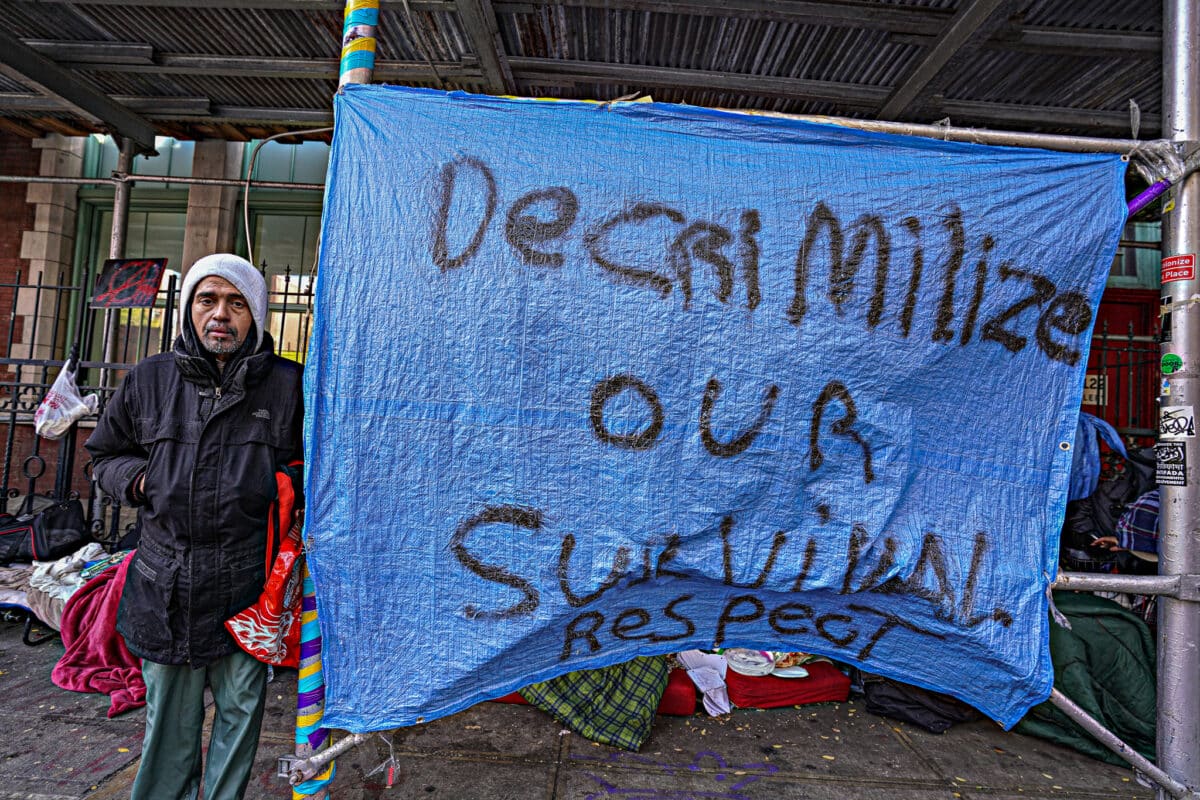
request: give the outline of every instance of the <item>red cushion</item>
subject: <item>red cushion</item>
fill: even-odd
[[[727,670],[726,681],[729,698],[735,706],[745,708],[772,708],[828,701],[843,702],[849,697],[850,679],[830,663],[816,662],[804,665],[809,674],[806,678],[782,678],[770,675],[756,677],[744,676],[731,670]]]
[[[528,701],[516,691],[515,691],[504,696],[492,699],[491,702],[507,703],[514,704],[528,704]]]
[[[689,716],[695,713],[697,702],[697,693],[695,685],[684,669],[677,668],[670,671],[668,683],[657,709],[658,714],[682,716]]]
[[[670,672],[667,685],[656,712],[660,714],[683,716],[691,716],[695,711],[697,698],[695,687],[684,669],[675,669]],[[494,699],[493,702],[517,704],[529,704],[518,692],[513,692],[507,695]]]

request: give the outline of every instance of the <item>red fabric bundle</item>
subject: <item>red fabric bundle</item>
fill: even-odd
[[[731,670],[727,672],[726,683],[730,700],[735,706],[743,708],[773,708],[828,701],[843,702],[849,697],[850,679],[834,666],[826,662],[813,662],[803,665],[809,674],[804,678],[782,678],[770,675],[750,677],[742,675]]]
[[[118,567],[105,570],[90,580],[69,598],[62,614],[61,635],[65,652],[52,671],[52,682],[61,688],[73,691],[109,694],[111,703],[106,716],[112,717],[144,705],[146,690],[139,661],[128,649],[123,638],[115,630],[117,611],[131,559],[128,555]]]
[[[241,648],[260,662],[294,668],[299,667],[302,605],[302,570],[298,560],[304,556],[301,536],[302,510],[295,509],[295,493],[291,478],[287,472],[280,471],[276,473],[278,494],[268,519],[267,575],[263,591],[256,603],[225,621],[224,625]]]

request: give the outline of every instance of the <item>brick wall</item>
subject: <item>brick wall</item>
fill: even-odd
[[[28,261],[20,257],[23,232],[34,228],[35,206],[26,202],[27,184],[17,183],[0,183],[0,283],[18,282],[28,275]],[[41,154],[33,148],[31,140],[6,132],[0,132],[0,175],[37,175]],[[13,293],[11,289],[0,290],[0,320],[9,321],[12,311]],[[8,325],[0,326],[0,353],[8,353]]]
[[[29,261],[21,257],[22,235],[34,227],[36,207],[26,201],[28,183],[0,183],[0,283],[19,283],[29,275]],[[29,176],[38,174],[41,155],[33,146],[32,140],[0,131],[0,174]],[[10,287],[0,287],[0,331],[0,357],[9,355],[9,320],[13,319],[15,291]],[[22,319],[18,317],[11,335],[15,341],[21,341],[21,327]],[[5,368],[0,367],[0,381],[12,380],[13,374]],[[0,386],[0,393],[7,389]]]
[[[21,282],[28,279],[30,267],[29,260],[20,257],[24,232],[35,229],[36,205],[27,202],[29,184],[0,182],[0,284]],[[9,443],[10,414],[0,413],[0,471],[3,471],[3,455],[11,446],[11,457],[7,488],[24,494],[28,483],[22,474],[22,466],[34,453],[35,435],[31,424],[18,422]],[[43,153],[34,147],[32,141],[7,132],[0,132],[0,175],[38,175]],[[45,461],[44,473],[34,487],[40,493],[53,489],[60,443],[43,440],[39,445],[40,455]],[[14,293],[10,287],[0,287],[0,356],[9,356],[9,321],[12,316]],[[88,458],[81,444],[91,430],[82,430],[79,437],[72,488],[82,493],[87,491],[87,480],[81,468]],[[0,403],[9,396],[10,389],[2,383],[13,379],[13,373],[0,367]],[[13,336],[15,341],[22,342],[21,317],[17,316]],[[35,371],[25,368],[21,379],[29,380]],[[16,500],[9,500],[9,511],[14,510]],[[36,472],[36,463],[30,462],[30,468]]]

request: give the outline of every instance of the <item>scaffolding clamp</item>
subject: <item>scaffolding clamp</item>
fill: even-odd
[[[1196,574],[1183,574],[1179,576],[1179,587],[1177,599],[1188,602],[1200,603],[1200,575]]]

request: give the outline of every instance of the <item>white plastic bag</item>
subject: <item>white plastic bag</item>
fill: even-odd
[[[98,408],[98,395],[93,393],[81,398],[75,379],[75,371],[68,369],[65,364],[49,391],[35,412],[34,419],[36,433],[47,439],[60,439],[78,419],[90,414],[95,414]]]

